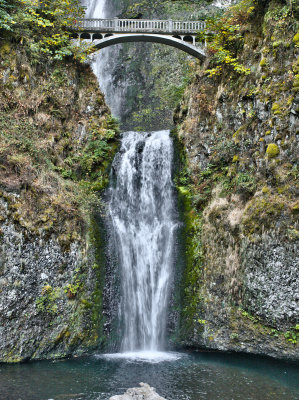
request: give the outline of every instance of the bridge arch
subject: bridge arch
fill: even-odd
[[[188,42],[190,37],[194,44],[195,41],[193,37],[188,35],[189,36],[182,35],[182,40],[177,37],[155,34],[142,34],[138,33],[128,34],[109,34],[109,37],[106,33],[103,39],[92,37],[92,34],[87,33],[83,32],[84,33],[79,33],[79,38],[84,39],[90,39],[90,41],[94,40],[93,45],[99,50],[113,45],[125,43],[136,42],[148,42],[164,44],[170,46],[177,48],[201,60],[204,60],[206,56],[204,50],[198,46],[196,46]],[[187,42],[186,39],[189,39]]]
[[[103,39],[103,34],[99,33],[94,33],[92,36],[92,40],[99,40]]]
[[[195,45],[195,36],[187,35],[186,34],[183,38],[184,41],[188,43],[190,43],[194,45]]]
[[[80,34],[80,39],[82,39],[91,40],[92,38],[92,34],[87,32],[82,32],[84,33]]]

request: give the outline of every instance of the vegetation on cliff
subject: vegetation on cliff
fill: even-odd
[[[295,4],[276,1],[244,1],[229,10],[227,14],[213,22],[214,32],[209,34],[208,50],[210,55],[204,64],[194,69],[195,78],[185,94],[185,98],[176,112],[175,120],[178,125],[177,134],[186,150],[185,165],[177,185],[192,206],[185,216],[191,224],[186,233],[187,265],[192,265],[185,273],[185,294],[183,298],[182,341],[186,344],[268,353],[272,355],[295,357],[297,341],[291,338],[296,336],[296,322],[298,318],[295,305],[294,279],[298,279],[298,269],[297,258],[299,221],[296,209],[298,193],[298,146],[297,142],[298,102],[297,77],[298,71],[297,50],[298,10]],[[196,228],[199,239],[197,248],[188,243]],[[239,23],[230,28],[229,23],[237,18]],[[246,74],[239,70],[239,64],[246,69]]]
[[[115,141],[116,124],[109,114],[102,95],[97,88],[96,78],[92,74],[89,66],[82,66],[71,61],[65,62],[53,61],[44,66],[32,64],[31,59],[23,48],[11,42],[3,41],[0,49],[1,55],[1,93],[0,102],[1,146],[1,182],[3,186],[23,193],[17,204],[12,204],[14,219],[26,228],[38,232],[40,228],[47,230],[49,236],[54,229],[61,232],[60,236],[65,239],[70,235],[79,235],[83,226],[72,226],[82,220],[84,213],[84,206],[88,204],[86,194],[104,187],[107,182],[107,168],[116,148]],[[61,222],[72,212],[73,222],[70,226]]]
[[[118,147],[118,127],[110,112],[98,87],[98,83],[89,65],[83,63],[87,53],[79,53],[70,43],[65,12],[76,13],[81,10],[75,1],[62,1],[53,2],[14,1],[1,3],[0,78],[0,223],[0,240],[2,251],[0,255],[0,302],[1,306],[0,325],[7,327],[0,340],[0,361],[18,361],[31,358],[60,357],[100,345],[103,340],[102,292],[105,277],[104,264],[103,234],[97,216],[102,208],[101,192],[108,182],[109,166]]]

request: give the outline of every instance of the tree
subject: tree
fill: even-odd
[[[74,19],[84,16],[84,9],[77,0],[13,0],[9,6],[7,0],[0,0],[0,29],[8,31],[16,40],[21,41],[37,60],[47,57],[60,60],[67,56],[73,56],[81,61],[85,61],[88,53],[92,49],[87,49],[79,48],[73,45],[70,39],[71,35],[71,27]]]

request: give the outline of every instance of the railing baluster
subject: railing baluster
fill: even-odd
[[[182,35],[188,33],[195,35],[198,31],[202,31],[207,28],[205,21],[182,21],[162,20],[146,20],[124,19],[119,19],[115,18],[111,19],[101,19],[85,18],[76,20],[73,25],[75,29],[84,29],[93,31],[110,32],[116,31],[125,32],[137,32],[139,31],[151,33],[157,32],[157,33],[161,32],[170,34],[175,33]]]

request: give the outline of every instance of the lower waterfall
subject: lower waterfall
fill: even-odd
[[[173,257],[173,249],[176,225],[173,195],[172,170],[173,149],[168,130],[148,133],[128,132],[123,134],[121,149],[115,159],[113,167],[116,173],[115,181],[111,187],[109,211],[112,223],[121,272],[121,291],[120,320],[123,326],[121,350],[125,352],[140,351],[157,351],[163,349],[165,342],[167,312]]]

